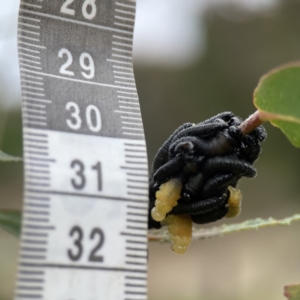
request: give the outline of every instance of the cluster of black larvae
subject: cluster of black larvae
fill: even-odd
[[[202,224],[216,221],[226,216],[232,217],[238,214],[241,200],[241,196],[236,187],[242,176],[252,178],[257,174],[253,164],[258,157],[261,151],[260,143],[266,139],[266,131],[262,125],[244,137],[239,127],[243,120],[229,112],[225,112],[198,124],[186,123],[179,127],[167,140],[158,151],[154,159],[150,181],[149,228],[159,228],[170,223],[164,221],[165,217],[182,215],[190,219],[192,223]]]

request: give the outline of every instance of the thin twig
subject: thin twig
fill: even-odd
[[[280,225],[282,226],[289,225],[291,222],[300,221],[300,214],[294,214],[296,215],[279,220],[273,218],[263,219],[259,218],[239,223],[228,225],[225,224],[219,227],[205,228],[194,228],[193,233],[193,240],[197,240],[206,239],[219,236],[223,236],[225,234],[247,230],[259,229],[265,227]],[[167,229],[164,228],[153,232],[147,236],[149,241],[169,242],[169,239]]]

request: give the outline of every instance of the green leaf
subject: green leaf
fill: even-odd
[[[261,78],[257,87],[254,92],[254,104],[258,109],[263,120],[269,120],[275,126],[280,128],[294,146],[300,147],[300,62],[286,65],[273,70]]]
[[[7,154],[0,150],[0,162],[15,162],[22,161],[22,158],[12,156]]]
[[[288,298],[286,299],[293,300],[299,300],[300,298],[300,282],[299,284],[295,284],[287,285],[284,287],[284,295]]]
[[[0,228],[16,236],[20,236],[21,222],[22,215],[20,211],[11,210],[7,210],[1,209],[0,212]]]

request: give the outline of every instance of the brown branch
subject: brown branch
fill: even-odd
[[[266,121],[262,116],[261,112],[257,110],[257,111],[248,117],[244,122],[240,124],[239,128],[242,132],[244,136],[252,132],[255,128],[259,126]]]

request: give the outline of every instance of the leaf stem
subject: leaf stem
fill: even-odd
[[[257,111],[248,117],[244,122],[240,124],[239,128],[242,132],[244,136],[251,132],[257,127],[264,123],[267,120],[263,118],[262,114],[258,109]]]

